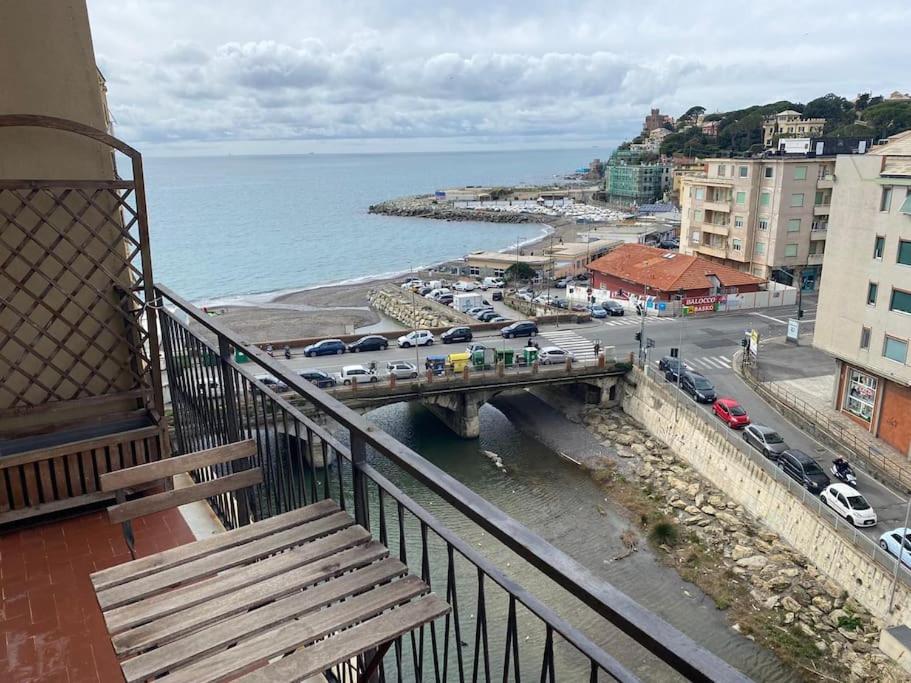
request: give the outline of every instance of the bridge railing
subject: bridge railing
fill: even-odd
[[[331,497],[451,604],[452,613],[440,623],[428,626],[414,636],[400,639],[383,660],[380,680],[521,680],[520,670],[540,680],[637,680],[636,676],[595,642],[620,638],[627,661],[646,662],[649,677],[737,681],[744,676],[460,483],[329,395],[306,382],[283,363],[265,355],[165,287],[157,287],[176,450],[183,453],[252,437],[258,445],[255,466],[262,467],[264,482],[250,494],[215,496],[208,502],[228,529]],[[516,581],[504,558],[543,579],[546,588],[537,592],[571,601],[568,611],[590,626],[588,636]],[[292,389],[297,399],[311,407],[307,414],[255,378],[264,371]],[[436,514],[480,530],[485,540],[483,552],[451,530]],[[427,498],[436,515],[403,490],[405,483]],[[222,473],[209,470],[195,472],[196,479],[207,479]],[[237,364],[233,352],[248,354],[250,363]]]

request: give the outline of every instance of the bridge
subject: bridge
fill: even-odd
[[[617,386],[620,378],[630,369],[627,363],[603,362],[590,364],[578,363],[569,368],[562,365],[507,369],[500,366],[493,370],[437,375],[430,373],[409,380],[381,380],[375,383],[335,387],[327,391],[351,408],[361,411],[371,410],[385,405],[406,401],[420,401],[448,427],[462,438],[477,438],[480,433],[479,411],[482,405],[501,392],[543,386],[575,385],[579,388],[582,400],[591,404],[611,404],[620,401]]]

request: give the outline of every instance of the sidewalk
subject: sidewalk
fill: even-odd
[[[905,486],[911,486],[911,464],[906,456],[886,443],[833,407],[833,395],[836,379],[836,364],[832,358],[811,346],[812,335],[802,336],[799,347],[780,338],[770,339],[760,344],[758,364],[752,371],[752,375],[768,389],[773,399],[785,407],[808,425],[810,431],[819,438],[830,441],[835,447],[852,451]]]

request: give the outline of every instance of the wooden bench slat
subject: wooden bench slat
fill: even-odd
[[[400,607],[328,637],[263,668],[241,677],[236,681],[246,683],[288,683],[300,681],[351,659],[357,655],[403,635],[448,613],[449,605],[434,594],[429,594]]]
[[[101,479],[102,491],[112,491],[127,488],[217,464],[252,456],[256,454],[256,443],[252,440],[231,443],[214,448],[138,465],[105,474]]]
[[[165,510],[192,502],[204,500],[212,496],[256,485],[263,481],[261,469],[259,467],[221,477],[199,484],[146,496],[130,501],[113,505],[107,509],[109,522],[118,523]]]
[[[140,578],[156,572],[188,562],[224,549],[246,543],[301,524],[310,522],[340,511],[337,503],[329,498],[261,521],[203,539],[190,544],[176,547],[145,558],[140,558],[93,573],[90,578],[96,591],[105,590],[122,583]]]
[[[161,436],[162,429],[157,426],[149,426],[131,430],[45,448],[40,448],[10,455],[0,458],[0,469],[6,469],[32,462],[44,460],[55,460],[74,452],[99,448],[126,441],[148,437]]]
[[[224,620],[174,642],[168,642],[124,662],[121,668],[128,683],[144,680],[174,669],[238,641],[255,636],[267,629],[278,627],[287,622],[306,615],[358,593],[362,593],[383,584],[378,590],[393,590],[394,584],[385,583],[408,572],[407,567],[396,559],[388,558],[338,578],[298,592],[252,610]],[[413,575],[397,583],[407,584],[401,590],[426,591],[426,585]],[[354,610],[335,610],[343,620]],[[168,639],[166,629],[158,633],[160,638]],[[288,581],[295,581],[294,573],[288,573]],[[205,604],[195,609],[206,610]],[[298,584],[299,589],[307,584]]]
[[[148,598],[142,601],[107,611],[104,615],[109,634],[118,634],[130,628],[129,634],[134,634],[139,626],[154,620],[160,620],[171,615],[184,615],[188,608],[206,601],[210,609],[220,596],[227,596],[248,586],[310,563],[316,563],[330,556],[338,554],[339,561],[346,560],[345,552],[352,548],[362,554],[365,560],[382,552],[383,545],[369,542],[370,536],[362,527],[352,526],[339,532],[247,566],[238,567],[221,573],[216,576]],[[131,635],[128,641],[114,640],[116,650],[119,642],[124,642],[123,649],[136,637]]]
[[[300,545],[318,537],[330,534],[353,524],[352,518],[344,512],[338,512],[326,517],[304,524],[237,546],[222,550],[147,576],[96,593],[102,611],[137,601],[173,586],[190,581],[194,581],[256,559],[268,556],[294,546]]]
[[[254,664],[277,656],[401,604],[426,592],[427,586],[416,577],[410,576],[405,579],[381,586],[319,611],[303,619],[289,621],[249,639],[242,640],[229,650],[223,650],[198,659],[158,680],[169,683],[199,683],[224,680]],[[399,607],[390,613],[398,612]]]

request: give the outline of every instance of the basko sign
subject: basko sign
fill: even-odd
[[[721,300],[721,296],[702,296],[698,297],[685,298],[683,302],[684,306],[692,310],[690,312],[698,312],[715,311],[717,303]]]

